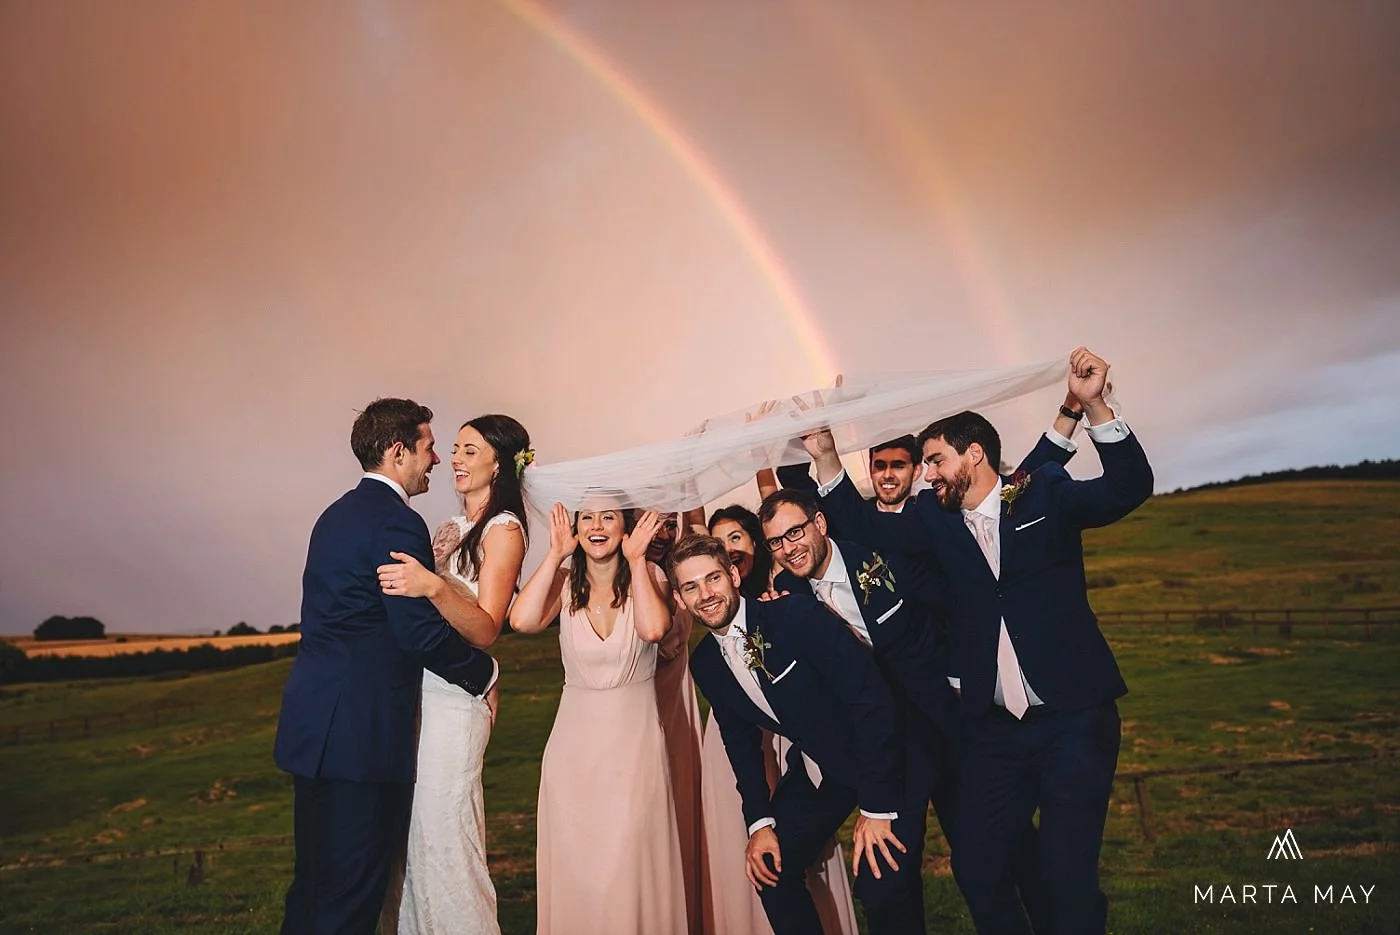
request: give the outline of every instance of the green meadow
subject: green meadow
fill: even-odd
[[[1107,628],[1132,691],[1120,703],[1124,726],[1119,776],[1154,770],[1212,770],[1150,777],[1141,789],[1122,779],[1112,801],[1101,863],[1113,932],[1395,932],[1400,918],[1400,736],[1400,626],[1377,626],[1368,640],[1359,628],[1302,626],[1286,637],[1269,626],[1202,629],[1178,622],[1170,629],[1122,625]],[[290,660],[188,677],[12,685],[0,689],[0,744],[19,726],[128,711],[125,728],[57,732],[57,738],[0,747],[0,932],[263,933],[276,931],[291,867],[291,783],[270,762],[278,705]],[[1099,610],[1372,607],[1400,606],[1400,483],[1328,481],[1275,484],[1156,497],[1126,522],[1086,535],[1093,600]],[[534,811],[540,762],[563,676],[554,638],[509,636],[498,645],[504,672],[501,716],[488,752],[485,786],[491,863],[506,933],[534,931]],[[971,933],[936,825],[930,829],[925,868],[930,932]],[[1267,860],[1274,838],[1292,828],[1303,860]],[[1362,759],[1301,767],[1256,768],[1301,758]]]

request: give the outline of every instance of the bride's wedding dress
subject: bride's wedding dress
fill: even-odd
[[[484,755],[491,731],[490,713],[484,698],[474,696],[425,669],[422,684],[422,708],[415,784],[403,891],[399,906],[397,932],[401,935],[498,935],[497,898],[487,868],[482,773]],[[475,594],[475,583],[450,568],[438,555],[438,572]],[[487,521],[487,530],[498,524],[520,525],[512,513],[500,513]],[[462,538],[471,527],[464,516],[454,518]]]

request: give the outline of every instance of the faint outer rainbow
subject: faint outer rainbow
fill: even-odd
[[[834,359],[799,288],[747,207],[701,150],[655,101],[595,46],[560,19],[530,0],[497,0],[501,4],[585,70],[642,122],[712,203],[768,285],[791,324],[805,356],[809,359],[820,385],[829,382],[837,372]]]
[[[855,81],[876,122],[891,140],[893,152],[904,162],[923,199],[942,228],[957,267],[979,310],[991,316],[997,346],[1008,363],[1030,359],[1010,299],[1002,288],[992,259],[984,249],[959,195],[956,180],[928,128],[913,113],[893,81],[881,56],[862,36],[857,26],[833,11],[830,0],[792,0],[817,38],[841,61],[843,73]]]

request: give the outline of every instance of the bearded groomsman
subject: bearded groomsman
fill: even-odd
[[[1109,364],[1083,347],[1070,355],[1069,391],[1081,401],[1105,472],[1093,481],[1075,481],[1057,464],[1000,477],[1000,440],[993,426],[981,415],[967,411],[929,425],[918,437],[931,488],[900,514],[870,511],[843,471],[828,432],[805,440],[816,461],[821,506],[855,540],[922,558],[938,568],[951,597],[949,681],[961,695],[967,745],[959,787],[956,825],[966,831],[954,852],[953,869],[980,932],[1029,933],[1021,905],[1005,897],[1012,852],[1024,826],[1038,809],[1040,858],[1052,932],[1104,932],[1108,903],[1098,883],[1098,859],[1120,741],[1120,724],[1115,699],[1127,690],[1087,599],[1081,531],[1120,520],[1151,496],[1154,476],[1140,443],[1102,398]]]

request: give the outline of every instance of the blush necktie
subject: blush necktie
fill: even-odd
[[[999,633],[997,649],[997,669],[1006,709],[1017,718],[1021,719],[1030,705],[1021,674],[1021,670],[1004,621],[999,623]],[[1000,558],[994,537],[994,530],[997,519],[975,511],[971,511],[964,515],[995,577],[1000,577]]]

